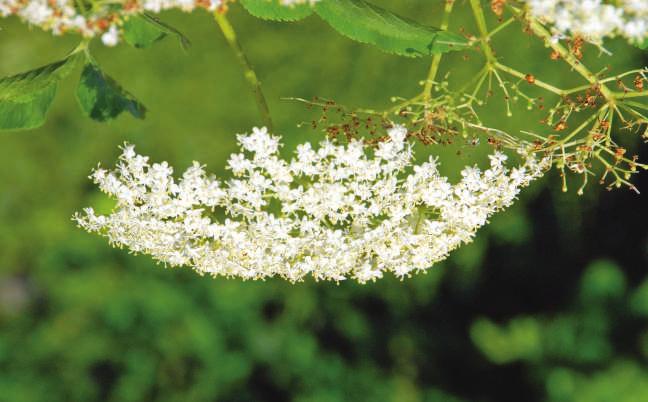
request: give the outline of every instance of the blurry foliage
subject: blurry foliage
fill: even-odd
[[[609,193],[590,188],[591,200],[560,193],[555,175],[528,189],[514,208],[494,218],[473,243],[459,250],[441,266],[403,282],[390,278],[366,286],[307,282],[296,286],[273,280],[258,283],[202,278],[187,270],[166,270],[141,257],[132,256],[76,229],[69,219],[73,212],[100,199],[86,176],[97,161],[112,162],[122,141],[134,142],[142,152],[182,168],[195,159],[207,163],[212,172],[222,175],[225,158],[235,147],[234,133],[248,130],[257,115],[238,67],[208,15],[164,15],[190,37],[194,46],[184,56],[174,41],[161,41],[148,50],[95,48],[104,70],[139,97],[149,108],[148,120],[138,121],[122,116],[105,126],[76,115],[75,85],[63,83],[45,126],[30,132],[0,135],[0,402],[75,401],[296,401],[300,402],[377,401],[412,402],[513,401],[643,402],[648,396],[648,230],[645,198],[622,190]],[[275,24],[254,19],[239,9],[230,14],[265,86],[273,115],[290,148],[320,134],[296,129],[293,122],[315,118],[302,105],[278,101],[283,96],[330,97],[347,105],[386,106],[392,94],[413,95],[418,89],[413,83],[427,71],[427,61],[396,58],[344,39],[312,17],[296,24]],[[0,33],[0,76],[49,60],[75,46],[68,38],[54,38],[9,20]],[[422,14],[419,1],[383,1],[375,2],[424,23],[436,24],[435,13]],[[508,48],[518,56],[520,68],[533,65],[542,52],[515,34]],[[466,163],[467,157],[433,147],[450,170]],[[519,126],[522,113],[508,120],[492,105],[492,117],[511,127]],[[469,74],[470,67],[454,54],[453,75]],[[622,65],[641,54],[616,53],[614,62]],[[547,72],[544,79],[561,81],[561,72]],[[643,174],[636,184],[646,192],[648,181]],[[645,144],[636,151],[646,156]]]
[[[646,282],[630,293],[626,288],[626,279],[620,267],[611,261],[600,260],[592,262],[585,270],[580,281],[579,292],[571,308],[558,314],[514,317],[505,324],[499,325],[486,318],[476,319],[471,328],[471,337],[478,348],[492,363],[501,364],[522,361],[545,381],[548,401],[648,401],[648,372],[636,361],[628,361],[629,357],[641,357],[638,353],[630,356],[616,355],[613,344],[619,325],[630,315],[643,315],[648,305]],[[640,332],[637,347],[645,348],[647,328]]]

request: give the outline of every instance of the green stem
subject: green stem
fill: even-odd
[[[631,98],[644,97],[648,96],[648,92],[635,92],[623,93],[617,92],[619,93],[615,93],[615,97],[616,96],[620,98]]]
[[[220,28],[228,44],[235,54],[244,70],[244,76],[251,88],[255,96],[256,105],[261,116],[262,121],[269,131],[273,132],[273,124],[267,103],[261,88],[261,84],[257,76],[237,39],[235,31],[224,13],[216,11],[214,15],[215,20]]]
[[[83,38],[79,43],[69,54],[69,55],[73,55],[82,52],[88,53],[88,47],[90,42],[90,38]]]
[[[414,234],[417,235],[419,234],[420,226],[422,222],[425,217],[425,208],[422,207],[418,207],[417,210],[418,214],[415,225],[414,230]]]
[[[470,0],[471,7],[479,30],[481,35],[481,46],[484,52],[486,58],[489,65],[494,65],[497,61],[494,53],[488,42],[489,38],[489,33],[487,27],[484,13],[481,5],[480,0]]]
[[[513,16],[506,21],[503,23],[502,23],[497,27],[491,31],[490,32],[488,35],[488,39],[489,39],[496,34],[507,27],[515,21],[515,19]]]
[[[527,20],[529,24],[529,27],[534,34],[543,40],[546,46],[550,47],[559,54],[562,59],[566,62],[587,81],[592,85],[597,85],[600,89],[601,94],[605,97],[608,102],[614,103],[615,99],[614,93],[605,85],[599,81],[595,74],[591,72],[566,48],[558,42],[552,41],[552,35],[538,20],[532,17],[528,17]],[[523,13],[521,10],[511,7],[516,16],[523,17]]]
[[[566,95],[564,91],[556,87],[537,79],[534,79],[533,85],[543,88],[557,95],[562,96]],[[497,62],[494,66],[495,68],[521,79],[526,79],[526,75],[512,68]]]
[[[433,56],[432,62],[424,88],[424,100],[426,104],[430,100],[433,86],[436,75],[438,71],[441,59],[442,59],[443,53],[438,53]],[[445,0],[444,13],[441,25],[441,30],[446,30],[449,25],[449,18],[452,11],[455,0]]]

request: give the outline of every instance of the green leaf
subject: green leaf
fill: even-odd
[[[637,46],[641,49],[648,49],[648,38],[647,38],[642,42],[638,43]]]
[[[0,129],[6,130],[15,129],[30,129],[39,127],[45,122],[47,113],[54,99],[59,81],[67,75],[74,67],[78,58],[78,54],[73,54],[65,59],[27,72],[0,79]]]
[[[147,13],[142,14],[142,16],[146,21],[153,25],[157,28],[162,32],[177,37],[180,43],[184,50],[188,50],[191,45],[190,40],[181,32],[172,26],[162,21],[155,16]]]
[[[581,277],[580,292],[580,298],[584,304],[589,306],[608,300],[618,300],[624,296],[627,286],[627,282],[623,271],[615,262],[606,260],[597,260],[589,265]]]
[[[281,5],[279,0],[241,0],[240,2],[247,11],[255,17],[267,20],[280,21],[297,21],[305,18],[309,16],[313,13],[313,7],[308,4],[303,4],[288,6]]]
[[[166,32],[162,30],[156,25],[152,23],[146,18],[138,15],[134,15],[127,19],[123,25],[124,35],[125,41],[136,48],[145,48],[149,47],[154,43],[166,36]]]
[[[386,52],[411,57],[417,57],[454,50],[464,49],[468,45],[468,41],[462,36],[432,27],[424,26],[371,4],[363,0],[322,0],[316,4],[315,11],[319,16],[340,33],[356,41],[374,45]]]
[[[115,80],[108,76],[94,63],[89,61],[84,67],[76,94],[82,111],[89,117],[100,122],[104,122],[115,118],[123,112],[127,111],[136,118],[142,119],[145,117],[146,109],[135,97],[123,89]]]

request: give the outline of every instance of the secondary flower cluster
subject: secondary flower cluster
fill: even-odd
[[[188,13],[199,7],[213,12],[234,0],[140,0],[112,1],[60,0],[0,0],[0,17],[6,17],[16,15],[28,24],[37,26],[56,35],[68,32],[78,33],[86,37],[100,36],[105,45],[114,46],[119,42],[123,21],[130,15],[142,12],[158,13],[164,10],[173,9],[180,9]],[[279,0],[281,4],[288,6],[303,3],[313,3],[318,0]]]
[[[490,156],[490,168],[484,171],[476,167],[466,167],[458,184],[452,184],[440,174],[434,157],[419,165],[413,165],[413,152],[403,127],[388,130],[389,139],[372,149],[355,140],[344,146],[325,140],[315,149],[309,142],[298,146],[294,158],[287,162],[279,156],[279,138],[268,134],[267,129],[254,129],[252,134],[237,136],[243,152],[231,155],[228,165],[234,177],[224,182],[209,176],[197,161],[176,181],[172,176],[172,169],[166,162],[150,164],[147,157],[136,154],[132,145],[125,145],[116,170],[95,169],[91,177],[101,190],[116,199],[116,206],[110,215],[97,215],[91,207],[74,216],[80,227],[107,237],[112,245],[128,247],[132,252],[149,254],[158,261],[171,266],[189,265],[201,274],[256,279],[278,276],[294,282],[310,275],[317,280],[341,280],[352,278],[362,283],[380,278],[387,270],[401,278],[430,267],[460,245],[471,241],[477,229],[487,223],[489,216],[513,202],[521,188],[542,174],[550,161],[526,157],[523,165],[510,170],[505,167],[506,156],[498,152]]]
[[[527,0],[530,14],[542,21],[551,24],[558,35],[566,35],[579,36],[593,43],[600,43],[606,37],[622,36],[634,43],[641,43],[648,38],[648,0],[619,0],[608,5],[600,0]]]

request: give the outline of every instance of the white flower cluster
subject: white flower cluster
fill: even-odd
[[[551,24],[557,35],[565,35],[580,36],[588,41],[599,44],[607,37],[622,36],[633,43],[641,43],[648,38],[648,0],[619,0],[614,2],[606,3],[601,0],[526,0],[530,14],[544,22]]]
[[[201,274],[257,279],[277,276],[296,282],[311,274],[317,280],[341,280],[353,278],[362,283],[381,277],[386,270],[401,278],[430,267],[460,245],[471,241],[477,229],[485,224],[491,214],[511,204],[521,188],[542,174],[549,162],[528,157],[524,165],[510,170],[504,166],[506,156],[498,152],[490,157],[490,169],[481,172],[477,167],[464,168],[461,182],[453,185],[439,173],[433,157],[421,165],[412,165],[413,156],[406,129],[398,127],[389,131],[390,140],[369,151],[361,142],[353,141],[344,147],[325,140],[315,149],[309,142],[298,146],[295,158],[287,162],[279,157],[279,138],[268,134],[267,129],[254,129],[252,134],[237,136],[243,152],[231,155],[228,165],[235,177],[223,182],[208,176],[196,161],[177,182],[172,178],[172,169],[166,162],[149,164],[148,158],[135,153],[133,146],[125,145],[116,170],[95,169],[91,177],[101,190],[117,200],[116,207],[110,215],[97,215],[91,207],[74,218],[83,229],[106,236],[112,245],[125,246],[133,252],[149,254],[158,261],[171,266],[189,265]]]
[[[220,9],[233,0],[140,0],[91,2],[88,6],[88,10],[83,9],[84,1],[72,0],[0,0],[0,17],[17,16],[27,23],[39,27],[56,35],[68,32],[78,33],[86,37],[100,36],[106,46],[115,46],[119,41],[124,19],[130,15],[142,12],[158,13],[164,10],[177,9],[188,12],[201,8],[213,11]],[[304,3],[313,3],[319,0],[279,0],[281,4],[288,6]]]

